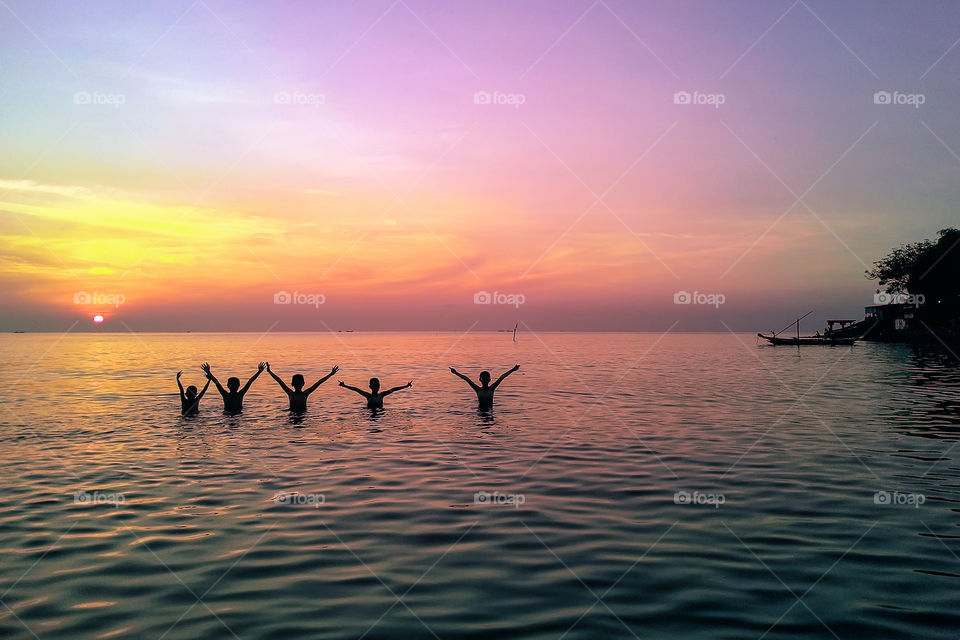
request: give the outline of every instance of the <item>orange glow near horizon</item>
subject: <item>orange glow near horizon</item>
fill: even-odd
[[[51,328],[97,315],[136,320],[176,317],[181,326],[230,327],[256,314],[256,327],[299,310],[274,306],[274,294],[287,290],[325,296],[324,313],[347,325],[390,326],[395,308],[409,309],[405,327],[465,327],[487,312],[471,302],[479,290],[523,293],[530,321],[574,327],[606,326],[664,328],[701,310],[674,306],[675,291],[722,292],[728,302],[722,311],[749,319],[759,308],[802,312],[813,306],[846,316],[865,304],[875,285],[864,278],[864,268],[898,243],[930,237],[950,223],[954,159],[939,143],[953,144],[951,100],[928,98],[922,110],[872,103],[876,78],[842,48],[808,46],[824,29],[808,21],[778,19],[775,7],[746,12],[719,5],[690,10],[670,5],[655,9],[631,3],[590,9],[514,4],[500,8],[423,3],[416,19],[401,5],[382,14],[363,3],[271,6],[239,3],[222,12],[189,10],[173,25],[163,3],[130,8],[110,0],[96,12],[22,2],[23,21],[44,37],[45,48],[15,22],[0,44],[0,54],[31,64],[0,66],[5,95],[0,164],[0,291],[11,310],[2,325],[16,330],[42,318]],[[952,81],[958,57],[946,56],[925,78],[931,95]],[[721,91],[719,105],[677,101],[678,94]],[[746,49],[772,23],[785,33]],[[160,36],[146,52],[136,36],[149,30]],[[715,314],[697,326],[722,330]],[[918,70],[890,69],[887,77],[906,77]],[[87,36],[105,29],[114,35],[101,41]],[[876,29],[858,18],[849,29]]]
[[[469,216],[418,216],[385,197],[366,205],[381,215],[276,216],[276,208],[284,209],[281,193],[271,200],[275,205],[261,215],[252,201],[244,213],[213,205],[155,204],[118,191],[23,182],[0,184],[0,206],[22,222],[20,234],[9,224],[2,241],[24,258],[17,265],[6,264],[7,275],[24,284],[23,297],[70,312],[79,308],[102,316],[105,310],[187,306],[220,301],[227,307],[256,301],[267,304],[277,290],[320,292],[339,303],[370,301],[463,302],[479,290],[522,291],[528,299],[570,301],[625,296],[642,300],[685,288],[677,272],[699,274],[700,282],[714,281],[722,265],[729,265],[748,248],[747,224],[738,243],[705,225],[701,237],[670,231],[632,235],[623,231],[623,222],[606,212],[597,211],[577,223],[573,215],[562,221],[573,229],[557,243],[558,225],[501,211],[487,217],[487,223],[472,229]],[[770,256],[771,247],[788,252],[783,240],[816,231],[788,220],[749,261]],[[458,209],[454,200],[439,193],[419,198],[420,211]],[[763,279],[742,270],[727,281],[727,287],[763,287]],[[660,213],[657,220],[681,219],[675,214]],[[727,235],[734,224],[724,224]]]

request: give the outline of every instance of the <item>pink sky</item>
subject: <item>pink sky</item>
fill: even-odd
[[[956,222],[960,138],[955,116],[960,11],[947,7],[907,7],[899,3],[639,3],[609,2],[447,2],[288,3],[279,8],[258,3],[92,3],[12,2],[1,12],[0,93],[0,289],[6,302],[0,329],[94,329],[89,317],[100,311],[108,320],[96,330],[437,329],[495,329],[521,322],[543,330],[763,330],[814,308],[815,325],[828,316],[858,317],[874,290],[862,271],[893,246],[927,237]],[[721,305],[673,304],[678,291],[723,295]],[[520,294],[523,304],[473,304],[480,291]],[[323,305],[273,304],[281,290],[322,297]],[[876,92],[890,92],[893,104],[876,103]]]

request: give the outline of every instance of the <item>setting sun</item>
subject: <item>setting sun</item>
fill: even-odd
[[[960,474],[960,1],[830,0],[288,0],[0,0],[0,459],[0,638],[195,638],[571,640],[602,638],[958,638]]]

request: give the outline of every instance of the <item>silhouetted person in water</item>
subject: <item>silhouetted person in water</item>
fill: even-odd
[[[211,380],[208,374],[207,382],[198,394],[196,386],[192,385],[188,386],[185,391],[180,379],[183,373],[182,370],[177,372],[176,377],[180,395],[182,415],[196,415],[199,411],[199,402],[206,392],[210,384]]]
[[[479,409],[484,410],[492,409],[494,402],[494,392],[507,376],[519,369],[519,364],[515,366],[503,374],[492,384],[490,384],[491,374],[487,371],[482,371],[479,375],[479,380],[482,385],[477,385],[466,376],[462,374],[452,367],[450,367],[450,372],[459,377],[469,384],[477,394]]]
[[[349,389],[363,396],[367,399],[367,408],[374,409],[382,409],[384,397],[397,391],[412,387],[412,380],[405,385],[392,388],[385,391],[380,392],[380,382],[378,378],[371,378],[369,382],[370,392],[345,384],[343,381],[339,381],[339,386]]]
[[[301,374],[296,374],[292,376],[291,382],[293,389],[289,388],[277,375],[272,372],[269,361],[265,365],[266,370],[271,376],[281,387],[287,395],[289,400],[289,411],[299,413],[305,412],[307,397],[323,383],[335,374],[339,370],[339,366],[334,366],[329,374],[321,378],[313,385],[307,389],[303,389],[304,379]]]
[[[234,414],[242,412],[242,405],[244,396],[254,382],[264,370],[266,366],[266,362],[260,362],[256,373],[250,377],[242,389],[240,387],[240,379],[236,377],[230,377],[227,381],[227,387],[229,391],[222,386],[218,380],[211,372],[209,363],[202,363],[201,368],[207,375],[209,380],[213,382],[221,395],[224,403],[224,412]]]

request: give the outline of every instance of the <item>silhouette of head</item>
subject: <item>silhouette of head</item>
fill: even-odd
[[[380,386],[380,382],[378,378],[375,377],[370,379],[369,384],[370,389],[375,393],[379,392]]]
[[[198,391],[197,386],[191,385],[186,388],[185,393],[186,397],[191,399],[197,396]]]
[[[230,391],[236,392],[240,387],[240,379],[236,377],[230,377],[227,381],[227,386]]]
[[[487,386],[491,379],[491,374],[487,371],[482,371],[479,375],[479,379],[483,386]]]
[[[304,377],[300,374],[296,374],[292,376],[291,383],[295,389],[301,389],[304,385]]]

